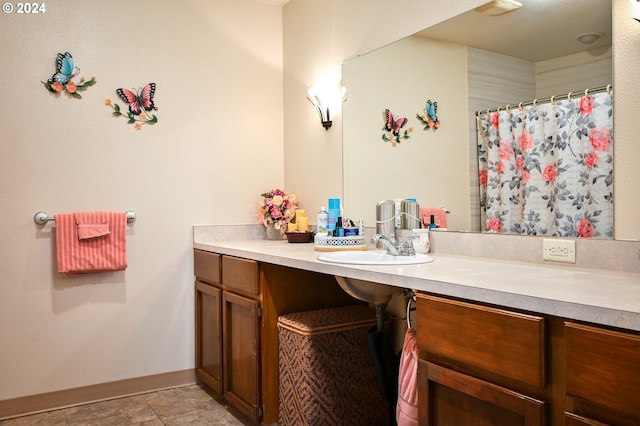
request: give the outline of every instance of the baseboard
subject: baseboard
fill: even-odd
[[[196,377],[193,369],[184,370],[122,380],[70,389],[22,397],[0,401],[0,420],[73,406],[151,392],[159,390],[189,385],[196,383]]]

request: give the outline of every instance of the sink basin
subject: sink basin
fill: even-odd
[[[343,290],[353,297],[360,300],[377,305],[386,305],[393,295],[404,292],[402,288],[357,279],[335,276],[335,279]]]
[[[375,265],[408,265],[432,262],[434,258],[428,255],[419,253],[412,256],[394,256],[389,254],[382,250],[374,251],[344,251],[328,252],[318,255],[318,260],[335,263],[348,264]]]

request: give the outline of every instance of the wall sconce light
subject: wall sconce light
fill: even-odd
[[[327,130],[332,126],[332,123],[330,113],[330,105],[336,104],[337,107],[338,103],[344,102],[344,96],[346,92],[346,88],[342,87],[341,90],[341,96],[339,101],[335,101],[336,96],[331,96],[330,91],[326,90],[322,91],[322,94],[318,87],[311,87],[307,93],[307,98],[315,107],[319,115],[322,126]]]

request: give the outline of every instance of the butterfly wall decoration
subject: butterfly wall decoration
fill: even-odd
[[[382,138],[383,142],[390,142],[394,147],[404,139],[410,138],[410,134],[413,130],[412,126],[402,131],[402,128],[408,123],[408,119],[405,117],[400,117],[395,120],[392,113],[389,109],[385,109],[383,113],[383,118],[384,122]]]
[[[425,126],[423,130],[427,130],[431,128],[435,130],[439,128],[440,122],[437,117],[437,102],[433,102],[429,99],[426,104],[426,106],[423,110],[423,114],[416,114],[416,118]]]
[[[131,90],[123,88],[115,89],[119,98],[128,105],[128,113],[123,112],[118,104],[109,99],[105,102],[107,106],[111,106],[114,110],[112,114],[115,118],[122,116],[128,118],[127,124],[134,124],[135,130],[140,130],[143,124],[155,124],[158,120],[156,115],[151,112],[158,109],[155,105],[154,99],[156,88],[156,84],[151,82],[141,88]]]
[[[83,98],[78,92],[83,91],[96,83],[96,77],[94,76],[87,80],[82,76],[79,83],[75,83],[73,80],[80,72],[79,68],[75,66],[73,56],[68,52],[56,54],[56,70],[50,79],[41,82],[49,92],[56,94],[64,92],[77,99]]]

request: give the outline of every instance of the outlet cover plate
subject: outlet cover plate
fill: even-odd
[[[575,242],[574,240],[554,239],[543,239],[543,260],[568,263],[576,263],[576,255]]]

